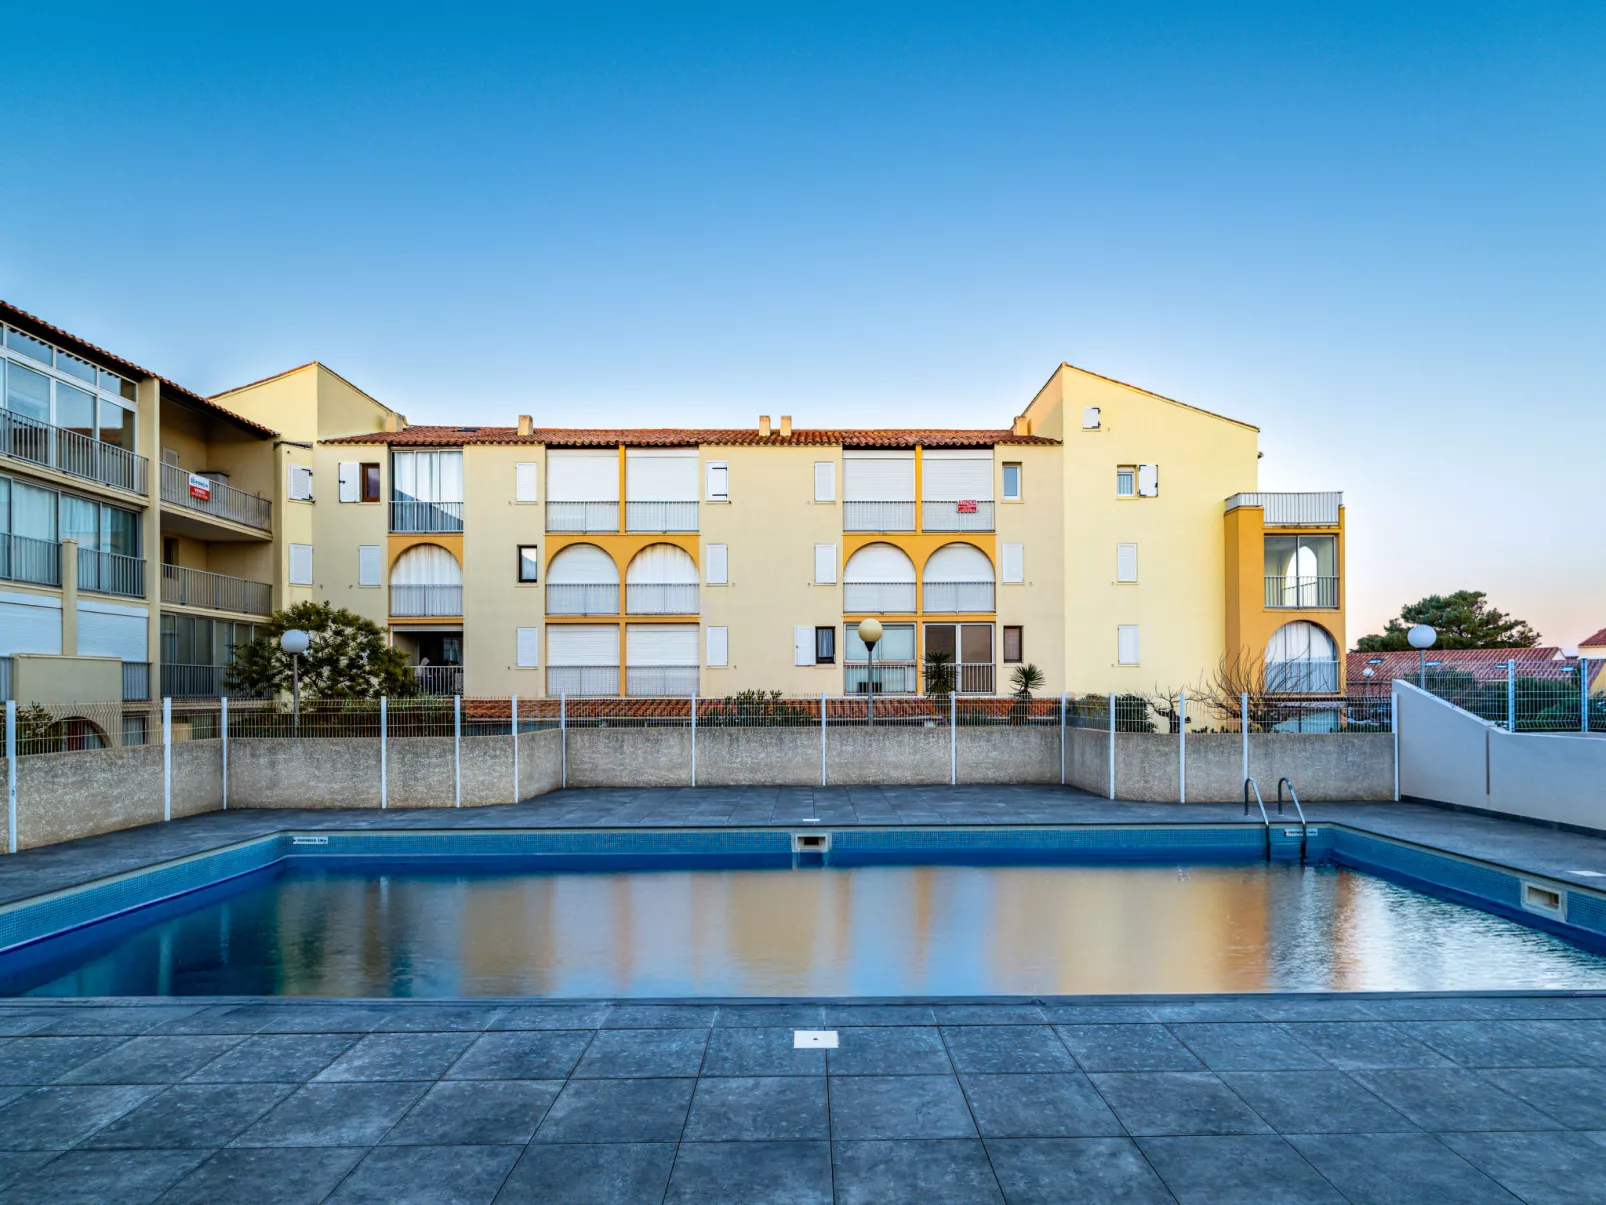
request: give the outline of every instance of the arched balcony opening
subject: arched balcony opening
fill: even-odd
[[[1298,694],[1333,693],[1339,689],[1339,664],[1336,644],[1332,636],[1320,625],[1307,621],[1296,621],[1284,625],[1275,631],[1268,643],[1265,658],[1266,689],[1271,693]]]
[[[990,612],[994,610],[994,567],[988,556],[978,548],[968,543],[957,542],[942,546],[927,559],[922,576],[923,588],[923,611],[929,613],[971,613]]]
[[[876,543],[864,546],[853,553],[844,567],[844,610],[850,614],[885,613],[906,614],[915,612],[916,576],[914,563],[904,551],[890,544]]]
[[[460,616],[462,612],[462,569],[455,556],[447,548],[432,544],[419,544],[408,548],[397,557],[390,572],[390,613],[394,616],[409,617]]]
[[[547,615],[617,615],[619,610],[619,574],[617,564],[605,550],[593,544],[574,544],[561,549],[553,558],[547,570],[546,611]]]
[[[646,546],[631,559],[626,572],[626,612],[634,615],[697,614],[699,609],[698,587],[699,575],[695,560],[683,549],[667,542]]]

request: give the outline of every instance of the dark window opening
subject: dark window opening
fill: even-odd
[[[1019,626],[1004,626],[1003,631],[1003,639],[1002,660],[1007,663],[1018,663],[1023,661],[1023,628]]]
[[[835,662],[835,628],[830,626],[815,627],[815,651],[817,664],[831,664]]]
[[[361,470],[361,502],[377,502],[381,501],[380,486],[380,465],[376,463],[365,463],[360,466]]]

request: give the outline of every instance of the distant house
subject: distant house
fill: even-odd
[[[1428,649],[1424,662],[1429,673],[1461,672],[1470,674],[1480,681],[1504,680],[1507,675],[1506,663],[1515,659],[1517,676],[1535,678],[1559,678],[1576,671],[1577,658],[1565,656],[1558,646],[1543,646],[1530,648],[1495,648],[1450,650]],[[1346,662],[1346,678],[1352,690],[1373,686],[1382,687],[1395,679],[1415,680],[1419,672],[1419,654],[1414,650],[1394,652],[1348,652]],[[1606,647],[1600,653],[1606,658]]]
[[[1578,648],[1579,657],[1588,659],[1592,667],[1598,664],[1599,668],[1591,672],[1592,687],[1596,690],[1606,690],[1606,628],[1602,628],[1580,642]]]

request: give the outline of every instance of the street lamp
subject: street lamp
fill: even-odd
[[[1409,644],[1419,652],[1419,688],[1425,691],[1425,651],[1436,643],[1437,632],[1431,625],[1418,623],[1410,629],[1407,636]]]
[[[284,631],[280,639],[281,648],[292,656],[293,678],[293,726],[295,733],[299,736],[299,659],[301,654],[305,653],[310,645],[310,637],[307,632],[297,629]]]
[[[867,649],[867,667],[868,688],[867,711],[867,726],[873,726],[873,707],[874,691],[873,658],[875,646],[883,636],[883,626],[877,619],[872,617],[862,620],[857,627],[857,634]]]

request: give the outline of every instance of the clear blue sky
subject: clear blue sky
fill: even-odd
[[[543,6],[491,9],[314,6],[64,7],[9,21],[0,105],[8,146],[0,177],[0,296],[206,393],[318,358],[418,421],[743,424],[786,411],[800,423],[1002,425],[1063,359],[1262,426],[1263,489],[1345,489],[1349,508],[1352,637],[1425,592],[1479,586],[1564,646],[1606,623],[1606,5],[1198,6],[891,7],[859,3],[834,7]]]

